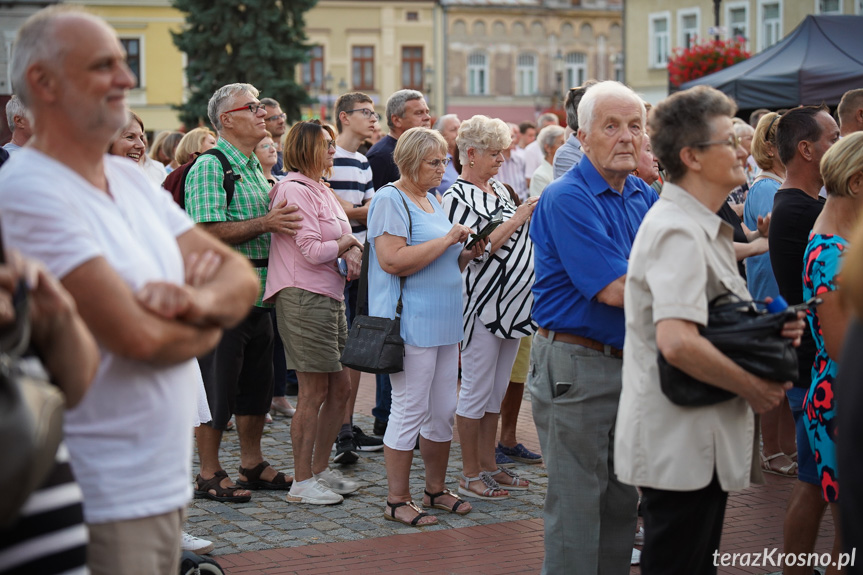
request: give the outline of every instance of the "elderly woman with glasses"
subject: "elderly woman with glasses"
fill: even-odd
[[[476,498],[494,500],[507,497],[510,490],[527,490],[528,482],[506,468],[496,466],[495,441],[502,401],[507,389],[521,338],[532,335],[535,327],[531,319],[533,273],[533,246],[528,233],[528,222],[539,197],[530,197],[518,208],[502,184],[493,179],[503,162],[502,151],[511,145],[511,131],[503,121],[478,115],[460,124],[456,142],[463,167],[461,176],[444,195],[443,207],[450,221],[478,229],[483,228],[499,213],[504,221],[489,236],[488,256],[470,262],[463,276],[463,321],[465,337],[462,343],[462,381],[456,413],[463,458],[463,471],[458,493]]]
[[[715,89],[701,86],[672,95],[652,109],[648,123],[653,150],[668,174],[659,200],[645,216],[632,245],[624,295],[626,322],[622,386],[614,438],[614,464],[621,482],[641,487],[645,537],[640,570],[646,575],[676,573],[715,573],[714,553],[720,540],[728,492],[743,490],[759,478],[755,413],[763,413],[782,402],[791,383],[772,381],[750,374],[718,350],[698,332],[708,321],[708,303],[727,293],[751,302],[744,280],[737,274],[731,229],[716,214],[732,187],[745,183],[745,151],[733,129],[734,101]],[[704,384],[731,391],[735,396],[719,403],[698,406],[674,404],[661,389],[658,353],[672,366]],[[799,343],[804,323],[799,318],[784,324],[782,335]]]
[[[295,236],[279,233],[272,234],[267,281],[264,296],[265,301],[275,303],[278,329],[285,351],[287,368],[296,370],[300,389],[291,428],[291,434],[295,466],[295,479],[287,497],[288,501],[323,505],[340,503],[345,495],[358,490],[358,483],[329,468],[329,457],[344,414],[350,390],[348,377],[339,360],[347,335],[344,300],[345,277],[340,271],[338,259],[343,258],[347,264],[347,279],[359,276],[363,248],[352,234],[347,216],[330,189],[320,181],[331,172],[335,150],[332,129],[315,122],[302,122],[293,126],[288,134],[284,150],[284,165],[289,170],[284,179],[270,190],[270,209],[287,203],[297,205],[302,216],[302,227]]]
[[[405,342],[404,370],[391,375],[392,407],[384,439],[388,489],[385,513],[386,519],[414,526],[437,524],[437,519],[425,513],[411,499],[409,477],[415,443],[419,434],[420,451],[425,467],[425,505],[462,515],[470,512],[471,506],[445,487],[457,394],[458,366],[458,344],[462,339],[462,271],[471,260],[482,255],[486,243],[482,240],[468,250],[464,244],[471,232],[468,227],[448,220],[441,206],[428,191],[439,186],[447,164],[447,144],[439,132],[419,127],[405,131],[398,140],[392,157],[401,173],[399,179],[378,189],[370,205],[367,237],[371,251],[369,259],[369,313],[374,316],[394,318],[398,301],[402,300],[401,335]]]

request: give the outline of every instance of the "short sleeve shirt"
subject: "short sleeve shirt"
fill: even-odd
[[[271,187],[265,178],[260,164],[256,156],[247,157],[234,146],[221,137],[214,148],[223,152],[240,178],[235,184],[234,196],[230,206],[226,205],[226,195],[223,185],[224,174],[219,159],[210,155],[201,156],[190,169],[187,175],[185,194],[186,211],[195,222],[202,223],[249,220],[265,216],[269,210],[269,198],[268,193]],[[238,252],[251,260],[267,260],[269,256],[270,234],[264,233],[246,242],[232,246]],[[260,287],[255,306],[263,306],[262,297],[266,282],[267,268],[255,266]]]
[[[457,261],[464,245],[458,243],[447,248],[443,254],[421,270],[406,278],[402,299],[401,334],[406,343],[418,347],[434,347],[458,343],[463,339],[462,318],[462,275]],[[370,315],[382,317],[394,318],[401,283],[399,278],[383,271],[378,263],[375,240],[384,234],[406,238],[407,245],[412,246],[445,236],[452,227],[441,206],[434,198],[430,198],[433,214],[423,211],[394,186],[386,186],[377,191],[370,205],[368,220],[368,239],[370,246],[368,298]],[[410,222],[405,207],[406,202],[410,215]]]
[[[612,190],[586,156],[580,163],[546,188],[532,215],[530,233],[534,245],[535,273],[533,318],[537,325],[546,329],[585,337],[621,349],[624,341],[624,310],[598,302],[595,298],[600,291],[627,272],[630,248],[643,217],[658,198],[656,192],[640,179],[633,176],[627,177],[622,193]]]
[[[702,325],[707,323],[709,301],[730,291],[745,301],[751,299],[737,270],[733,247],[733,229],[682,188],[666,182],[660,200],[645,218],[633,245],[625,289],[626,335],[623,363],[623,382],[615,433],[615,471],[622,482],[635,485],[675,491],[692,491],[708,486],[715,472],[724,491],[740,490],[748,486],[751,479],[761,477],[753,463],[755,436],[754,416],[746,401],[739,397],[715,405],[695,408],[677,406],[665,397],[660,388],[657,360],[656,323],[666,319],[679,319]]]

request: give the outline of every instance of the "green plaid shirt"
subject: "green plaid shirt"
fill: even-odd
[[[226,206],[226,193],[223,186],[224,174],[218,158],[210,155],[205,155],[199,158],[188,172],[185,188],[186,211],[194,221],[200,223],[248,220],[265,216],[269,210],[269,198],[268,193],[271,187],[265,178],[260,164],[256,156],[247,157],[226,140],[220,138],[215,147],[226,155],[234,171],[242,177],[235,183],[235,192],[230,206]],[[265,233],[247,242],[232,246],[237,252],[250,259],[268,259],[270,244],[270,233]],[[268,304],[262,304],[262,298],[267,276],[267,267],[256,267],[260,285],[259,293],[255,305],[262,307],[272,307]]]

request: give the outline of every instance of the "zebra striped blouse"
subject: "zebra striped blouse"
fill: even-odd
[[[471,340],[476,316],[496,336],[507,339],[518,339],[532,334],[536,327],[531,318],[533,296],[531,290],[534,280],[533,245],[529,237],[529,221],[515,231],[507,241],[493,254],[481,261],[475,260],[469,263],[463,274],[464,336],[461,349],[467,348]],[[489,222],[492,213],[502,206],[504,220],[511,218],[516,210],[516,206],[503,185],[494,180],[489,181],[497,197],[460,178],[443,195],[444,210],[451,222],[465,225],[476,231]]]

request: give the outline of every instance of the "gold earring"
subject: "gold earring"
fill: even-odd
[[[471,166],[469,167],[474,167],[474,162],[472,159],[469,164]]]

